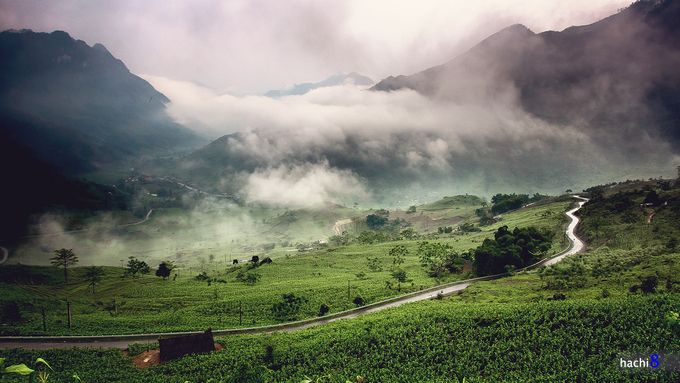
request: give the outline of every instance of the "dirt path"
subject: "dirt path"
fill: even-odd
[[[651,224],[652,218],[655,214],[655,213],[656,212],[652,213],[647,217],[647,223],[648,225]]]
[[[352,222],[352,219],[346,219],[342,220],[336,221],[332,229],[333,229],[335,235],[340,235],[342,234],[341,227]]]

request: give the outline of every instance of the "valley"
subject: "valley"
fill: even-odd
[[[61,0],[38,6],[0,1],[0,179],[4,181],[0,226],[0,382],[292,382],[299,383],[446,382],[680,382],[680,80],[680,0],[560,2],[382,2],[275,1],[136,4]],[[181,335],[191,335],[192,352],[174,344],[171,355],[162,349]]]

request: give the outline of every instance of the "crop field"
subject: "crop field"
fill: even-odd
[[[144,347],[130,346],[130,355],[124,356],[119,350],[85,349],[36,351],[0,350],[6,364],[30,363],[40,356],[51,363],[54,381],[66,381],[76,374],[84,381],[171,382],[245,381],[250,382],[405,382],[590,381],[637,382],[675,382],[680,377],[677,372],[620,372],[615,361],[621,351],[680,351],[680,338],[664,322],[669,312],[678,310],[680,281],[675,270],[680,254],[662,241],[646,241],[636,232],[655,229],[639,224],[624,246],[615,240],[551,266],[493,281],[479,282],[451,296],[414,303],[295,332],[216,338],[225,348],[207,355],[188,356],[140,371],[131,361]],[[143,224],[124,227],[127,234],[111,247],[128,246],[129,254],[150,262],[168,259],[181,265],[167,281],[151,275],[125,276],[121,267],[105,266],[105,277],[93,287],[83,278],[89,264],[97,265],[98,258],[82,252],[81,264],[69,270],[69,284],[63,284],[63,269],[13,264],[0,267],[2,285],[3,335],[70,335],[146,333],[251,327],[317,317],[444,283],[473,277],[469,271],[432,277],[416,253],[422,241],[444,243],[460,254],[471,251],[502,227],[537,227],[563,233],[567,220],[563,213],[574,205],[572,199],[547,200],[502,216],[502,221],[468,232],[421,231],[412,241],[401,237],[366,245],[354,240],[343,246],[316,243],[313,251],[298,252],[293,243],[267,251],[255,248],[264,230],[280,230],[267,241],[285,233],[284,226],[304,233],[313,224],[328,238],[334,221],[373,212],[337,207],[323,211],[267,211],[248,206],[239,235],[216,237],[216,222],[224,216],[221,212],[205,212],[194,217],[181,210],[163,209]],[[406,250],[399,268],[405,273],[405,282],[398,283],[394,278],[395,257],[389,253],[398,245]],[[445,222],[453,207],[422,211]],[[556,235],[549,255],[567,247],[564,236]],[[610,238],[625,237],[626,230],[614,225]],[[242,262],[255,255],[273,260],[269,263]],[[66,300],[70,301],[72,329],[67,326]],[[253,252],[233,252],[237,245],[254,247]],[[473,209],[463,222],[477,223]],[[159,238],[168,238],[165,247],[158,250]],[[181,246],[180,236],[187,236],[186,246]],[[671,219],[661,213],[659,223]]]
[[[143,370],[132,365],[130,356],[124,357],[118,349],[59,349],[42,351],[0,350],[0,357],[7,357],[7,364],[33,362],[38,356],[48,361],[54,369],[53,378],[65,381],[75,373],[84,381],[171,382],[245,381],[250,382],[301,382],[306,379],[323,382],[463,382],[519,382],[572,381],[595,382],[678,382],[679,372],[618,371],[618,354],[624,350],[680,351],[680,338],[663,325],[664,313],[680,305],[679,295],[658,294],[649,296],[601,300],[575,300],[521,304],[461,304],[449,299],[417,302],[348,320],[342,320],[292,333],[250,336],[246,335],[217,338],[225,349],[205,355],[188,356]]]

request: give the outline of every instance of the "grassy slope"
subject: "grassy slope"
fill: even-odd
[[[473,286],[466,293],[439,301],[421,302],[290,334],[276,334],[269,336],[241,336],[225,339],[226,351],[204,356],[186,357],[146,371],[138,371],[115,351],[47,351],[37,353],[6,351],[0,353],[11,358],[10,362],[25,362],[38,356],[57,361],[66,376],[74,371],[95,381],[98,374],[128,381],[206,381],[210,379],[238,382],[238,375],[246,381],[301,381],[305,375],[323,381],[355,381],[357,376],[364,376],[366,382],[459,381],[464,377],[469,381],[645,381],[676,382],[680,376],[670,373],[621,373],[616,370],[617,352],[628,349],[649,350],[680,350],[679,338],[662,325],[663,316],[671,309],[677,311],[680,301],[674,289],[674,265],[679,254],[661,244],[648,243],[630,248],[628,243],[620,247],[608,247],[573,258],[557,267],[568,270],[579,266],[578,275],[585,276],[599,263],[623,265],[621,269],[601,278],[567,279],[565,290],[552,288],[539,290],[540,284],[549,285],[549,278],[540,279],[538,271]],[[392,244],[349,246],[329,253],[304,254],[261,267],[262,274],[267,267],[282,267],[287,262],[302,262],[291,269],[314,273],[313,268],[323,267],[322,274],[339,271],[338,280],[342,282],[354,263],[349,260],[376,255],[387,261],[385,254]],[[488,231],[462,237],[452,236],[446,239],[462,250],[475,246],[500,225],[517,226],[536,223],[555,229],[562,223],[559,214],[546,214],[547,211],[564,211],[569,202],[525,209],[510,214]],[[629,283],[640,283],[640,278],[658,274],[661,281],[658,289],[667,293],[642,296],[626,294]],[[563,291],[569,299],[561,302],[545,302],[544,298]],[[211,290],[205,288],[196,301],[208,302]],[[94,362],[97,356],[107,358],[106,368]],[[411,274],[417,275],[412,259],[407,259]],[[611,292],[608,298],[601,297],[604,290]],[[414,248],[415,243],[401,242]],[[154,285],[173,283],[157,281]]]
[[[245,325],[261,325],[278,323],[269,310],[280,299],[282,293],[293,293],[308,300],[299,313],[298,318],[316,317],[322,304],[328,305],[333,313],[354,307],[353,298],[360,297],[367,303],[435,285],[437,281],[427,276],[416,255],[417,241],[388,242],[374,245],[352,245],[338,248],[331,252],[324,249],[309,253],[271,252],[274,263],[251,270],[261,276],[260,282],[250,286],[236,280],[238,272],[246,269],[246,265],[225,265],[223,255],[215,251],[217,244],[206,241],[203,249],[178,249],[183,258],[214,252],[219,255],[214,263],[193,263],[181,270],[177,281],[163,281],[153,276],[145,276],[133,283],[129,277],[121,280],[122,268],[107,268],[107,278],[96,287],[96,294],[87,291],[87,282],[82,280],[83,268],[73,268],[69,285],[56,285],[63,280],[61,271],[48,267],[35,272],[50,275],[43,286],[3,285],[4,300],[11,299],[13,295],[29,292],[35,296],[45,298],[52,309],[48,311],[48,332],[63,334],[131,333],[192,330],[204,328],[238,328],[238,300],[243,302]],[[562,224],[561,214],[571,202],[559,202],[509,214],[502,223],[514,226],[534,225],[556,229]],[[456,251],[463,252],[475,247],[495,232],[500,223],[482,231],[466,234],[431,235],[430,240],[438,240],[450,243]],[[401,286],[401,291],[386,288],[386,281],[392,280],[389,269],[393,265],[388,251],[398,244],[404,244],[410,252],[403,266],[409,281]],[[26,314],[27,323],[21,326],[4,326],[3,333],[43,334],[39,303],[34,304],[30,314]],[[63,326],[63,317],[66,297],[74,302],[74,328],[70,331]],[[210,276],[227,282],[207,284],[192,279],[203,268]],[[147,249],[137,245],[131,254],[148,257],[158,252],[149,240]],[[379,259],[384,270],[374,273],[368,267],[368,257]],[[119,309],[119,316],[112,316],[104,308],[113,304],[115,296]],[[153,219],[169,221],[177,216],[167,210]],[[450,275],[440,282],[455,281],[466,275]],[[351,298],[347,300],[347,284],[350,280]],[[234,254],[234,258],[251,257],[244,254]],[[554,246],[558,252],[561,246],[558,240]],[[158,227],[160,223],[156,222],[149,227]]]

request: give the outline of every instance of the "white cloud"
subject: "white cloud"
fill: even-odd
[[[188,81],[196,80],[225,91],[241,94],[262,93],[292,83],[317,82],[336,72],[358,72],[377,80],[396,74],[410,74],[447,61],[499,30],[515,23],[523,23],[536,32],[592,23],[613,13],[619,8],[629,5],[630,0],[522,0],[509,2],[500,0],[468,1],[419,1],[358,0],[343,2],[324,0],[191,1],[131,0],[104,1],[57,0],[39,3],[23,0],[0,1],[0,28],[30,29],[46,32],[61,29],[90,44],[102,43],[135,73],[145,73]]]
[[[326,162],[319,164],[306,164],[298,166],[292,166],[281,165],[257,171],[249,177],[246,189],[249,201],[259,201],[290,206],[307,206],[330,201],[335,201],[348,196],[355,196],[362,200],[367,194],[355,175],[351,171],[334,169]]]

